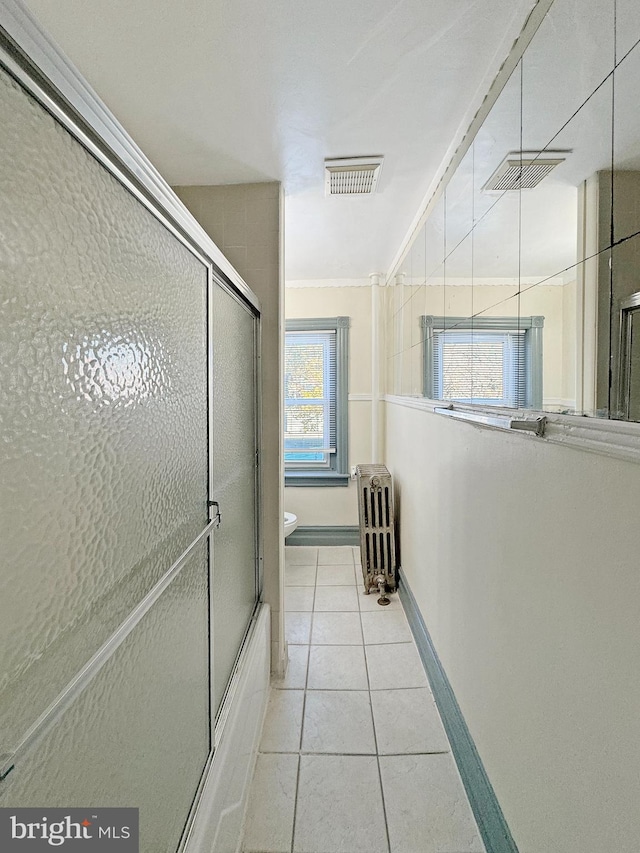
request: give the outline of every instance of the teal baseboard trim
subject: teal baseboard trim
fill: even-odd
[[[295,531],[286,538],[285,542],[286,546],[299,546],[303,545],[311,546],[351,545],[360,546],[360,535],[358,526],[298,526]]]
[[[399,593],[424,666],[427,672],[437,706],[439,711],[473,812],[487,853],[519,853],[475,745],[446,674],[435,649],[419,608],[401,570],[399,574]]]

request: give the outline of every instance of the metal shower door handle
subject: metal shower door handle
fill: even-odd
[[[215,501],[208,501],[209,510],[215,509],[215,511],[212,515],[211,521],[214,523],[214,528],[217,529],[220,527],[221,522],[221,518],[220,507],[219,502]]]

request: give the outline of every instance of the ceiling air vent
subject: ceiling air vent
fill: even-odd
[[[510,152],[482,188],[484,192],[499,191],[506,191],[535,188],[554,168],[565,160],[569,151],[547,151],[541,152],[529,151]]]
[[[375,192],[383,161],[382,155],[375,157],[362,157],[343,159],[325,159],[325,195],[354,195],[371,194]]]

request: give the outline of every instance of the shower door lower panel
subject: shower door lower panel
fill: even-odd
[[[24,756],[2,783],[0,805],[18,807],[138,807],[140,822],[140,850],[149,853],[175,853],[209,752],[208,600],[208,556],[206,543],[199,545],[179,574],[76,700]]]

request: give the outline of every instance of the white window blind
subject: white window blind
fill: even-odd
[[[285,348],[285,420],[284,439],[285,461],[288,468],[303,467],[330,467],[332,454],[336,454],[336,391],[337,385],[336,330],[331,330],[309,331],[291,331],[286,333]]]
[[[433,331],[433,385],[436,398],[456,400],[460,402],[515,407],[526,406],[527,382],[526,330],[501,331],[495,330],[466,330],[446,329]]]

